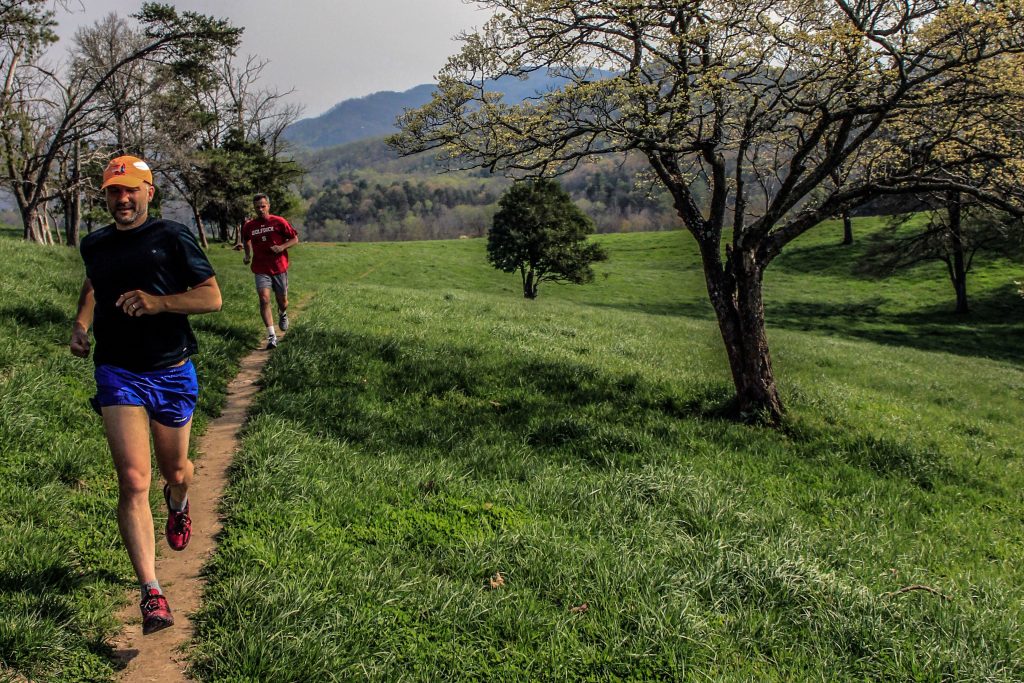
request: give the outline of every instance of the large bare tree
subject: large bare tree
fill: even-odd
[[[824,220],[883,193],[954,191],[1007,209],[1016,206],[998,187],[977,180],[971,170],[979,158],[991,163],[1004,154],[998,145],[977,135],[973,154],[940,154],[962,132],[952,124],[917,141],[912,134],[931,111],[942,110],[947,121],[977,105],[996,106],[1007,96],[1000,88],[981,88],[991,63],[1019,53],[1024,45],[1024,0],[925,0],[485,0],[477,3],[495,14],[481,30],[461,36],[464,45],[439,74],[439,88],[431,103],[400,118],[401,132],[389,140],[403,154],[437,149],[452,167],[476,167],[538,175],[563,173],[588,158],[639,151],[671,194],[675,209],[698,244],[707,290],[725,344],[740,416],[777,422],[783,414],[766,334],[762,287],[765,270],[789,243]],[[544,68],[563,78],[562,85],[516,106],[488,90],[489,79],[505,75],[521,76]],[[708,202],[698,202],[697,187],[708,188]],[[963,82],[974,84],[965,100]]]
[[[206,238],[203,213],[213,203],[232,202],[243,213],[250,209],[252,192],[271,190],[254,188],[231,197],[216,197],[210,179],[225,171],[223,149],[240,141],[248,142],[250,151],[259,150],[259,155],[284,168],[290,168],[282,135],[285,128],[296,120],[302,111],[300,106],[285,101],[292,91],[283,92],[262,86],[259,81],[268,62],[252,54],[243,61],[226,55],[197,80],[181,80],[156,98],[153,110],[160,119],[154,140],[154,158],[158,161],[161,175],[190,207],[204,243]],[[232,230],[241,226],[219,220],[220,240],[228,240]],[[252,176],[251,183],[261,182],[260,178]],[[237,189],[238,183],[229,183]]]
[[[150,41],[141,28],[125,17],[111,13],[92,24],[79,28],[73,37],[72,62],[69,77],[72,82],[103,83],[94,95],[90,111],[103,133],[97,142],[118,152],[132,151],[140,154],[145,151],[150,131],[147,113],[152,95],[165,85],[169,76],[154,59],[126,59],[143,49]]]
[[[169,5],[146,2],[136,16],[141,26],[142,41],[127,48],[121,56],[64,80],[56,71],[47,68],[38,57],[38,50],[21,49],[17,60],[10,60],[0,115],[0,152],[4,165],[4,177],[14,196],[21,214],[27,240],[48,241],[48,231],[43,229],[46,203],[67,192],[56,172],[63,157],[73,154],[74,144],[96,132],[105,109],[103,99],[110,94],[118,79],[142,61],[159,62],[176,74],[192,74],[204,69],[226,51],[233,51],[242,32],[223,21],[192,12],[179,12]]]

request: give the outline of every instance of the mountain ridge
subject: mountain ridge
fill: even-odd
[[[394,120],[406,109],[416,108],[429,102],[436,86],[429,84],[423,84],[404,91],[381,91],[357,98],[343,100],[318,117],[303,119],[292,124],[284,131],[284,137],[294,144],[312,149],[320,149],[387,135],[395,131]]]
[[[341,101],[319,116],[299,120],[286,128],[284,138],[298,147],[316,150],[388,135],[397,131],[395,121],[405,110],[418,108],[429,102],[436,89],[436,84],[422,84],[404,91],[381,91],[364,96]],[[507,102],[518,103],[565,83],[564,78],[539,70],[521,78],[506,76],[484,83],[488,90],[502,92]]]

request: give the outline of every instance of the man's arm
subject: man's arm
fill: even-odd
[[[250,243],[251,241],[245,229],[248,222],[242,226],[239,234],[244,250],[243,264],[247,265],[251,262],[252,256],[252,248]]]
[[[121,295],[114,305],[120,308],[129,316],[153,315],[161,313],[195,314],[219,311],[222,306],[221,293],[215,277],[211,277],[182,293],[162,296],[147,293],[141,290],[132,290]]]
[[[73,325],[69,348],[73,355],[84,358],[88,356],[90,350],[89,329],[92,323],[95,306],[95,294],[90,280],[86,278],[83,283],[80,294],[76,316]]]
[[[287,220],[281,219],[287,228],[287,231],[291,233],[292,237],[285,242],[279,245],[272,245],[271,250],[275,253],[281,253],[294,246],[299,243],[299,238],[297,233]]]
[[[298,244],[299,240],[297,233],[294,237],[280,245],[273,245],[269,248],[275,253],[279,253],[283,252],[292,247]]]

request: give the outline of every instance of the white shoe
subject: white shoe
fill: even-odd
[[[282,311],[279,316],[278,327],[283,331],[287,331],[289,326],[289,321],[287,311]]]
[[[268,335],[267,341],[266,350],[270,350],[276,348],[278,345],[278,340],[276,335]]]

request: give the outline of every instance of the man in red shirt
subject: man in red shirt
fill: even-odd
[[[269,198],[264,194],[256,194],[252,200],[257,217],[243,224],[241,237],[244,247],[244,264],[251,264],[259,300],[261,316],[267,328],[267,350],[276,348],[278,341],[273,321],[270,299],[270,293],[273,288],[279,312],[278,325],[282,331],[287,331],[289,324],[287,312],[288,271],[289,263],[287,249],[297,244],[299,240],[296,232],[285,218],[270,214]]]

